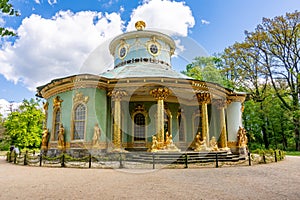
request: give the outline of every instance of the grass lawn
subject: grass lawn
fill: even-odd
[[[300,151],[286,151],[286,155],[295,156],[300,156]]]

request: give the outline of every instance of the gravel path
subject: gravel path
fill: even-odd
[[[25,199],[199,199],[267,199],[271,200],[278,199],[300,199],[300,157],[291,157],[287,156],[285,160],[277,163],[265,164],[250,166],[241,166],[217,168],[185,169],[138,170],[128,169],[121,170],[99,169],[50,168],[42,167],[37,167],[19,166],[7,163],[2,157],[0,160],[0,200]]]

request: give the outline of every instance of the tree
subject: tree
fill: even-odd
[[[42,134],[42,122],[45,117],[39,105],[39,102],[32,99],[30,100],[24,100],[20,106],[18,111],[14,111],[10,113],[4,123],[5,130],[5,134],[9,136],[9,140],[11,145],[15,145],[21,148],[39,148],[40,146]]]
[[[215,56],[211,56],[213,57],[196,57],[192,63],[187,65],[185,71],[182,71],[182,73],[188,76],[195,78],[195,79],[210,82],[217,83],[223,86],[228,87],[229,85],[225,78],[224,74],[222,70],[222,60]]]
[[[12,4],[9,3],[9,0],[0,0],[0,9],[2,13],[12,16],[19,16],[19,12],[14,9]],[[15,34],[14,32],[3,27],[0,27],[0,35],[1,37],[6,36],[14,36]]]
[[[227,67],[233,76],[233,79],[240,79],[251,92],[253,100],[254,98],[262,102],[266,98],[265,94],[267,85],[271,85],[274,90],[275,95],[281,101],[281,105],[285,111],[291,114],[294,131],[295,145],[297,150],[300,150],[300,142],[299,138],[300,132],[300,78],[299,70],[300,52],[300,12],[297,11],[293,13],[288,13],[284,16],[279,16],[272,19],[264,18],[262,24],[258,25],[254,32],[246,32],[246,37],[244,42],[235,44],[225,50],[226,58],[229,63],[231,58],[233,61],[231,66]]]

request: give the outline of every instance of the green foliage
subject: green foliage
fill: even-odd
[[[285,150],[293,146],[300,151],[300,91],[299,87],[300,79],[300,70],[299,66],[300,56],[299,46],[300,26],[300,12],[297,11],[293,13],[288,13],[284,16],[279,16],[272,19],[264,18],[261,24],[252,32],[246,32],[246,37],[244,41],[235,44],[225,49],[222,57],[224,61],[224,70],[227,74],[227,76],[234,84],[236,89],[241,89],[250,93],[249,97],[253,102],[246,105],[252,107],[245,113],[244,120],[251,132],[255,137],[262,136],[265,147],[267,148],[271,147],[276,148],[280,146]],[[290,138],[294,134],[294,140],[292,145]],[[257,116],[251,112],[257,113]],[[260,144],[260,141],[255,141]]]
[[[300,156],[300,152],[298,151],[288,151],[287,150],[286,155],[293,156]]]
[[[42,132],[42,123],[45,116],[44,115],[41,108],[39,106],[39,102],[32,99],[30,101],[26,100],[23,101],[21,106],[20,106],[18,111],[15,111],[9,114],[7,118],[4,123],[4,127],[6,128],[6,135],[8,135],[10,144],[17,146],[21,148],[38,148],[40,147]]]
[[[0,11],[5,14],[12,16],[19,16],[19,12],[14,9],[12,4],[9,3],[9,0],[0,0]],[[0,27],[0,36],[15,36],[15,33],[14,32],[7,29],[3,27]]]
[[[182,73],[195,79],[204,81],[216,83],[226,87],[232,87],[229,83],[225,78],[225,76],[222,70],[222,59],[215,56],[211,56],[213,57],[196,57],[192,63],[187,65],[185,71],[182,71]]]

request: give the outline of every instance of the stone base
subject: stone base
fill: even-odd
[[[239,147],[239,155],[241,156],[245,156],[245,158],[248,154],[248,150],[247,146],[243,146],[245,147]]]
[[[125,153],[129,152],[122,148],[115,148],[110,151],[108,152],[115,153]]]

